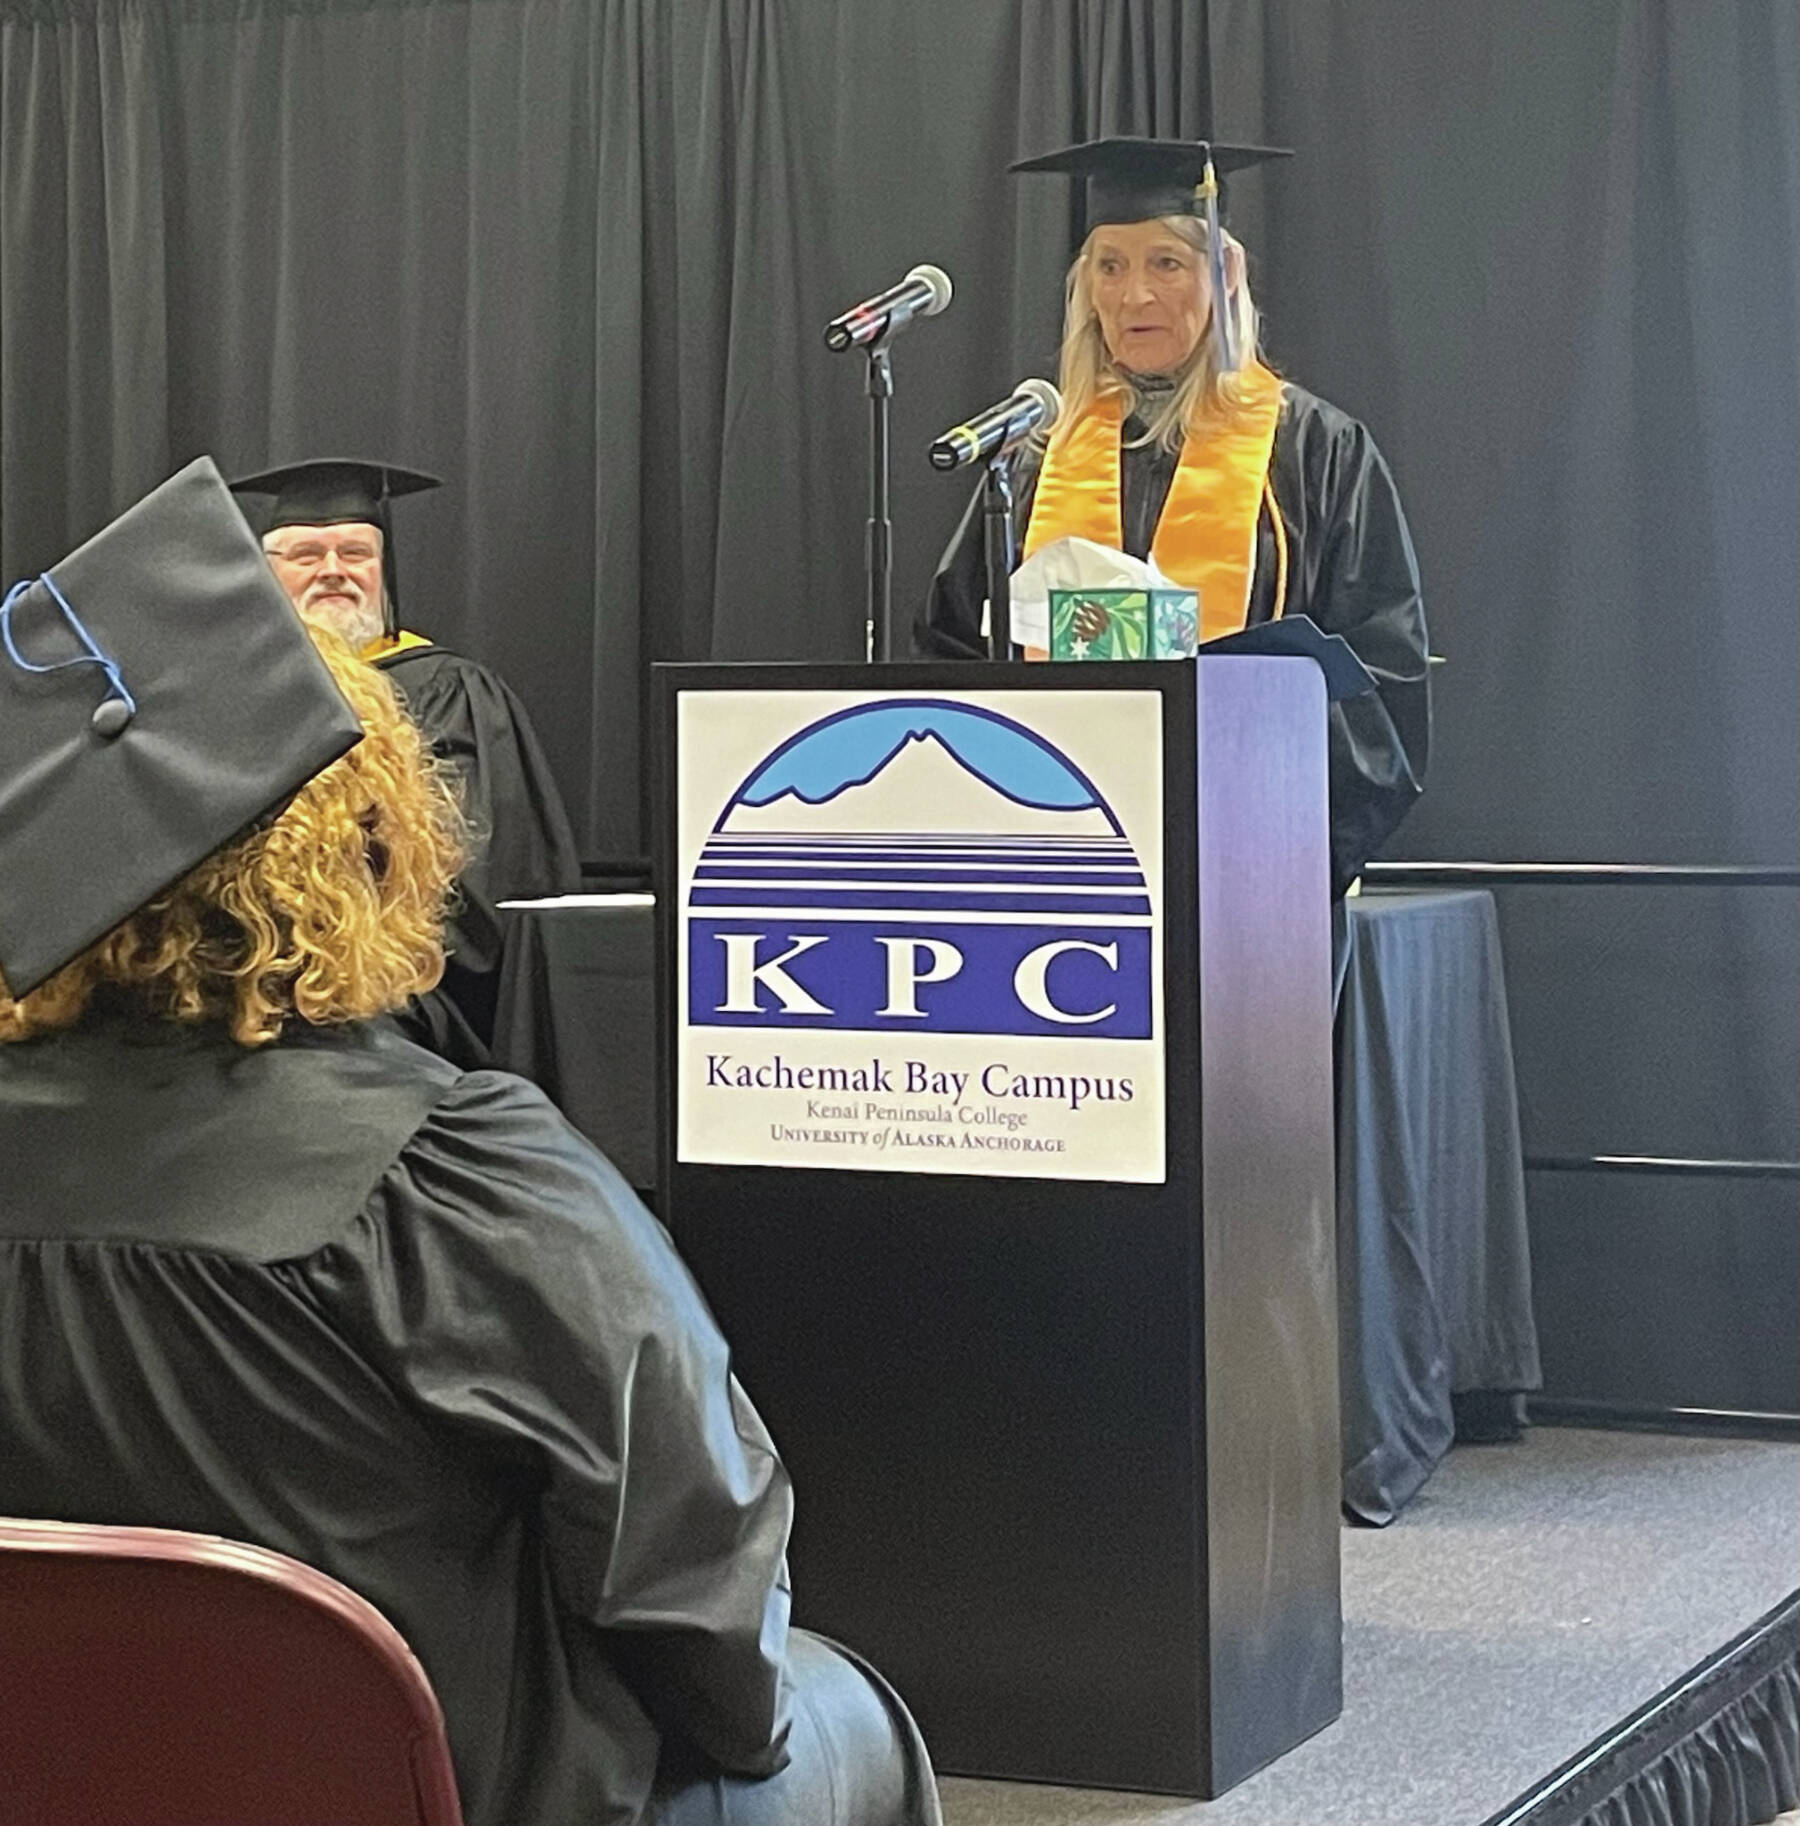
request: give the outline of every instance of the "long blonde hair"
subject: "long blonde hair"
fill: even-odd
[[[1176,453],[1188,435],[1235,413],[1242,405],[1244,372],[1263,358],[1259,346],[1260,320],[1245,276],[1228,289],[1228,303],[1239,366],[1221,370],[1210,309],[1195,350],[1168,390],[1139,389],[1130,373],[1113,362],[1106,348],[1092,294],[1091,262],[1096,230],[1089,235],[1067,273],[1059,381],[1064,407],[1048,442],[1055,444],[1103,397],[1122,394],[1124,414],[1140,413],[1149,427],[1143,441]],[[1196,250],[1210,299],[1211,287],[1207,228],[1202,219],[1188,215],[1158,218],[1161,226]],[[1225,232],[1227,270],[1244,258],[1241,245]]]
[[[276,1039],[289,1017],[325,1026],[389,1013],[439,982],[445,965],[443,927],[454,877],[464,861],[464,826],[454,786],[433,758],[386,676],[360,660],[339,637],[308,622],[308,630],[365,729],[364,740],[302,788],[278,817],[214,854],[27,996],[13,1001],[0,980],[0,1043],[73,1025],[103,985],[123,989],[147,1016],[186,1023],[221,1021],[239,1044],[255,1047]]]

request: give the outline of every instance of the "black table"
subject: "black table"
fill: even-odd
[[[1364,1522],[1386,1523],[1417,1493],[1455,1437],[1457,1399],[1485,1391],[1529,1391],[1541,1385],[1531,1289],[1519,1123],[1496,910],[1490,892],[1368,893],[1348,901],[1350,953],[1337,1028],[1339,1319],[1345,1507]]]
[[[1517,1109],[1497,920],[1487,891],[1365,894],[1348,901],[1350,954],[1338,1024],[1338,1208],[1344,1503],[1349,1513],[1372,1524],[1388,1522],[1422,1486],[1455,1437],[1458,1399],[1480,1391],[1521,1391],[1539,1387]],[[640,1190],[654,1191],[657,1158],[654,1029],[653,900],[644,894],[570,898],[508,907],[495,1039],[499,1063],[536,1081]]]
[[[653,895],[628,893],[502,904],[504,937],[495,1026],[495,1062],[537,1082],[577,1128],[597,1144],[635,1188],[653,1194],[658,1160],[655,1070],[654,947]]]

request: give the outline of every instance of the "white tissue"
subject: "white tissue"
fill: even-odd
[[[1177,589],[1183,587],[1166,577],[1154,563],[1137,559],[1119,550],[1077,537],[1062,537],[1043,547],[1016,569],[1010,581],[1011,638],[1017,645],[1050,648],[1049,592],[1054,589]]]

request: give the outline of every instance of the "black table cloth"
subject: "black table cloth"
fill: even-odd
[[[1539,1387],[1516,1099],[1495,905],[1487,891],[1365,894],[1348,901],[1350,955],[1337,1028],[1339,1298],[1344,1505],[1364,1522],[1386,1523],[1417,1493],[1456,1435],[1456,1397]],[[495,1042],[497,1063],[535,1079],[638,1188],[653,1194],[657,1161],[653,901],[645,895],[576,896],[503,908],[506,925]]]
[[[654,990],[654,900],[650,894],[614,894],[501,904],[504,933],[493,1046],[495,1063],[537,1082],[576,1127],[600,1147],[635,1189],[653,1195],[657,1163]]]
[[[1339,1305],[1345,1507],[1367,1523],[1389,1522],[1425,1482],[1456,1434],[1454,1398],[1480,1391],[1525,1391],[1541,1385],[1531,1291],[1519,1124],[1496,911],[1487,891],[1364,894],[1348,901],[1350,954],[1337,1027]]]

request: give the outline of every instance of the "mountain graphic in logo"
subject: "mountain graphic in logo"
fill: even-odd
[[[925,811],[934,831],[1117,837],[1120,827],[1089,780],[1041,736],[993,713],[937,700],[877,704],[825,719],[784,744],[744,783],[719,828],[769,830],[782,828],[867,832],[904,830]]]
[[[945,987],[908,1019],[950,1031],[1073,1032],[1139,1037],[1148,1033],[1151,894],[1132,844],[1089,776],[1041,735],[988,709],[937,699],[889,699],[833,714],[801,730],[759,764],[727,804],[702,849],[688,893],[691,1019],[881,1027],[895,1000],[880,973],[906,939],[962,960]],[[798,993],[747,1001],[731,989],[721,957],[742,965],[753,933],[769,946],[805,944],[779,985],[811,972],[813,1012]],[[1031,1017],[994,990],[1011,982],[1021,957],[1057,945],[1052,975],[1059,1007],[1110,1012]]]

